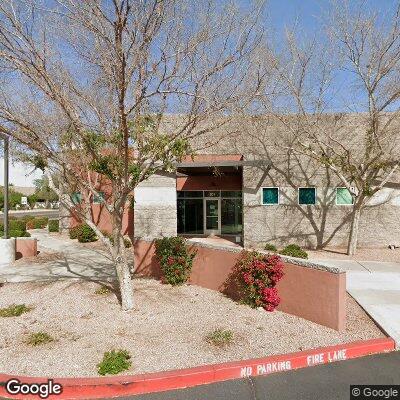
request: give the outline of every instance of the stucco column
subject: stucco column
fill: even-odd
[[[135,238],[157,238],[177,235],[177,207],[176,178],[175,174],[161,173],[152,176],[147,180],[143,182],[135,189],[134,218],[134,234]]]
[[[2,265],[11,263],[15,261],[15,238],[11,238],[9,239],[0,239],[0,267]]]

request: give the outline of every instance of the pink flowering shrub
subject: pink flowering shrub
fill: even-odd
[[[276,286],[277,282],[284,276],[283,269],[284,264],[279,256],[274,254],[262,254],[255,252],[244,251],[235,268],[235,273],[243,301],[253,307],[262,307],[268,311],[272,311],[280,304],[280,298]]]
[[[180,285],[186,282],[189,278],[193,263],[193,260],[196,254],[196,250],[189,250],[186,245],[186,241],[181,237],[168,237],[156,240],[155,244],[156,252],[156,258],[160,264],[163,275],[163,282],[173,285]]]

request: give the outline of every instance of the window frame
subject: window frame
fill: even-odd
[[[343,186],[339,187],[336,187],[335,190],[335,205],[338,206],[353,206],[354,204],[354,199],[349,190],[345,187],[341,187]],[[349,191],[351,198],[352,202],[349,204],[339,204],[337,203],[337,199],[338,189],[345,189]]]
[[[266,206],[276,206],[281,204],[280,193],[280,187],[274,186],[270,186],[268,187],[261,187],[261,205]],[[278,191],[278,202],[276,203],[264,203],[264,199],[263,192],[264,189],[277,189]]]
[[[81,192],[73,192],[70,196],[70,198],[72,202],[74,205],[78,205],[82,203],[83,197]],[[76,200],[73,198],[75,198],[79,201],[74,201]]]
[[[298,187],[297,190],[297,195],[298,193],[297,200],[297,204],[301,206],[313,206],[317,205],[317,187],[313,186],[309,186],[305,187]],[[300,203],[300,189],[314,189],[314,194],[315,202],[312,204],[306,204]]]
[[[95,204],[103,204],[105,201],[105,192],[101,191],[97,191],[97,192],[100,196],[93,194],[93,198],[92,203]],[[100,201],[96,200],[96,197],[102,197],[102,200]]]

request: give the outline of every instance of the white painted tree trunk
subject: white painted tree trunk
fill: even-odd
[[[349,235],[347,254],[350,255],[354,255],[356,252],[358,239],[359,225],[360,218],[361,212],[361,207],[356,205],[353,211],[353,212],[351,225]]]
[[[131,276],[131,273],[124,243],[122,232],[122,221],[124,209],[120,212],[116,211],[113,215],[113,256],[120,289],[121,301],[122,310],[127,311],[132,310],[134,306],[133,292]]]
[[[134,302],[132,284],[130,269],[128,261],[124,255],[121,255],[116,257],[116,268],[119,285],[120,289],[121,301],[122,310],[127,311],[132,310],[134,306]]]

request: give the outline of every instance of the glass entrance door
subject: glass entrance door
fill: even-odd
[[[220,199],[212,198],[204,198],[204,234],[214,234],[219,235],[221,231],[220,204]]]

